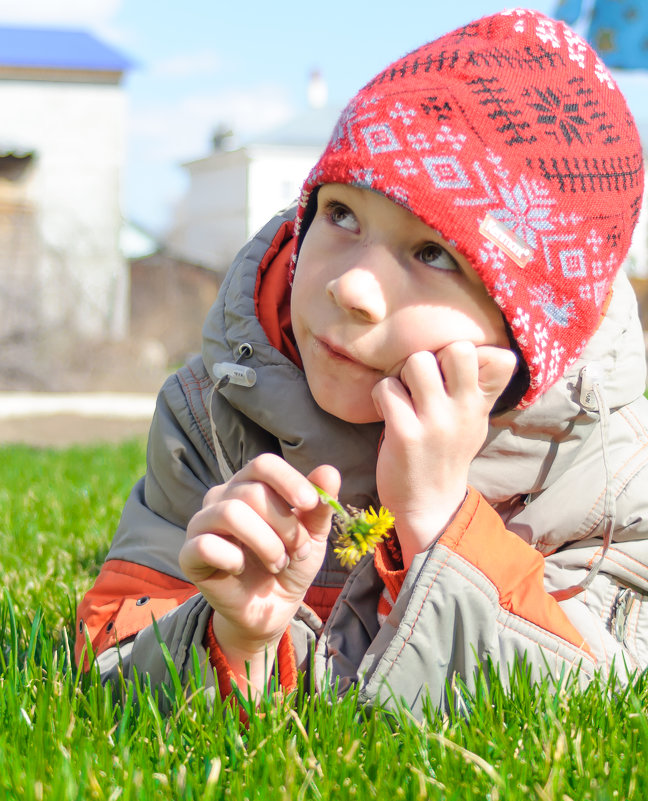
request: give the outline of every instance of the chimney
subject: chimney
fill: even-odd
[[[312,70],[310,77],[307,92],[307,97],[309,106],[315,109],[322,108],[326,105],[328,98],[328,89],[326,83],[319,70]]]

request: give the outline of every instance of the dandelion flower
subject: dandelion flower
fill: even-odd
[[[336,536],[333,550],[343,567],[354,567],[366,553],[374,553],[376,546],[383,540],[388,537],[394,523],[394,518],[388,510],[381,506],[377,513],[371,505],[368,510],[363,510],[352,507],[345,508],[323,490],[314,485],[322,500],[330,505],[336,512],[333,525]]]

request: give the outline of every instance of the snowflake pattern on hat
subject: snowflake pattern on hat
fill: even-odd
[[[639,211],[643,189],[643,157],[637,129],[623,97],[597,54],[570,28],[535,11],[515,9],[475,21],[417,49],[383,70],[356,95],[341,115],[326,150],[304,184],[296,226],[300,227],[312,190],[323,183],[347,183],[381,192],[419,217],[454,246],[473,266],[508,322],[530,372],[530,385],[520,404],[529,405],[552,384],[579,355],[598,324],[609,290],[626,254]]]

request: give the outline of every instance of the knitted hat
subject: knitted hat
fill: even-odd
[[[597,54],[567,26],[533,11],[517,9],[478,20],[412,52],[380,73],[353,98],[340,117],[327,148],[305,182],[297,215],[297,233],[305,231],[314,213],[314,188],[326,183],[344,183],[378,191],[415,214],[449,241],[472,265],[501,310],[529,371],[529,383],[519,405],[528,406],[557,380],[581,352],[599,323],[613,279],[624,259],[640,208],[643,186],[643,160],[639,134],[623,97]]]

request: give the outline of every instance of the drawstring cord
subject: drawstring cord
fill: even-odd
[[[595,382],[593,388],[599,407],[601,436],[602,442],[602,455],[605,472],[605,489],[603,517],[604,521],[603,548],[598,562],[593,566],[588,575],[581,583],[583,589],[589,586],[599,571],[612,540],[616,519],[616,503],[613,490],[611,467],[609,457],[609,419],[610,413],[603,396],[599,382]]]
[[[211,389],[207,401],[213,447],[223,481],[227,481],[233,476],[234,472],[225,455],[217,433],[214,419],[213,406],[214,393],[221,390],[230,383],[250,387],[256,383],[256,372],[251,368],[242,367],[239,363],[246,358],[250,358],[254,352],[253,348],[249,343],[245,342],[238,347],[238,356],[234,362],[218,362],[213,365],[214,377],[217,379]]]
[[[581,370],[581,405],[586,409],[592,411],[598,410],[600,419],[599,424],[602,448],[602,456],[605,473],[605,488],[603,512],[604,529],[603,534],[603,547],[599,558],[589,571],[587,576],[580,582],[574,586],[552,592],[551,595],[559,601],[567,600],[584,591],[593,581],[600,570],[612,540],[616,519],[616,502],[613,490],[613,480],[609,456],[609,424],[610,412],[603,395],[600,379],[598,372],[594,366],[588,365]]]

